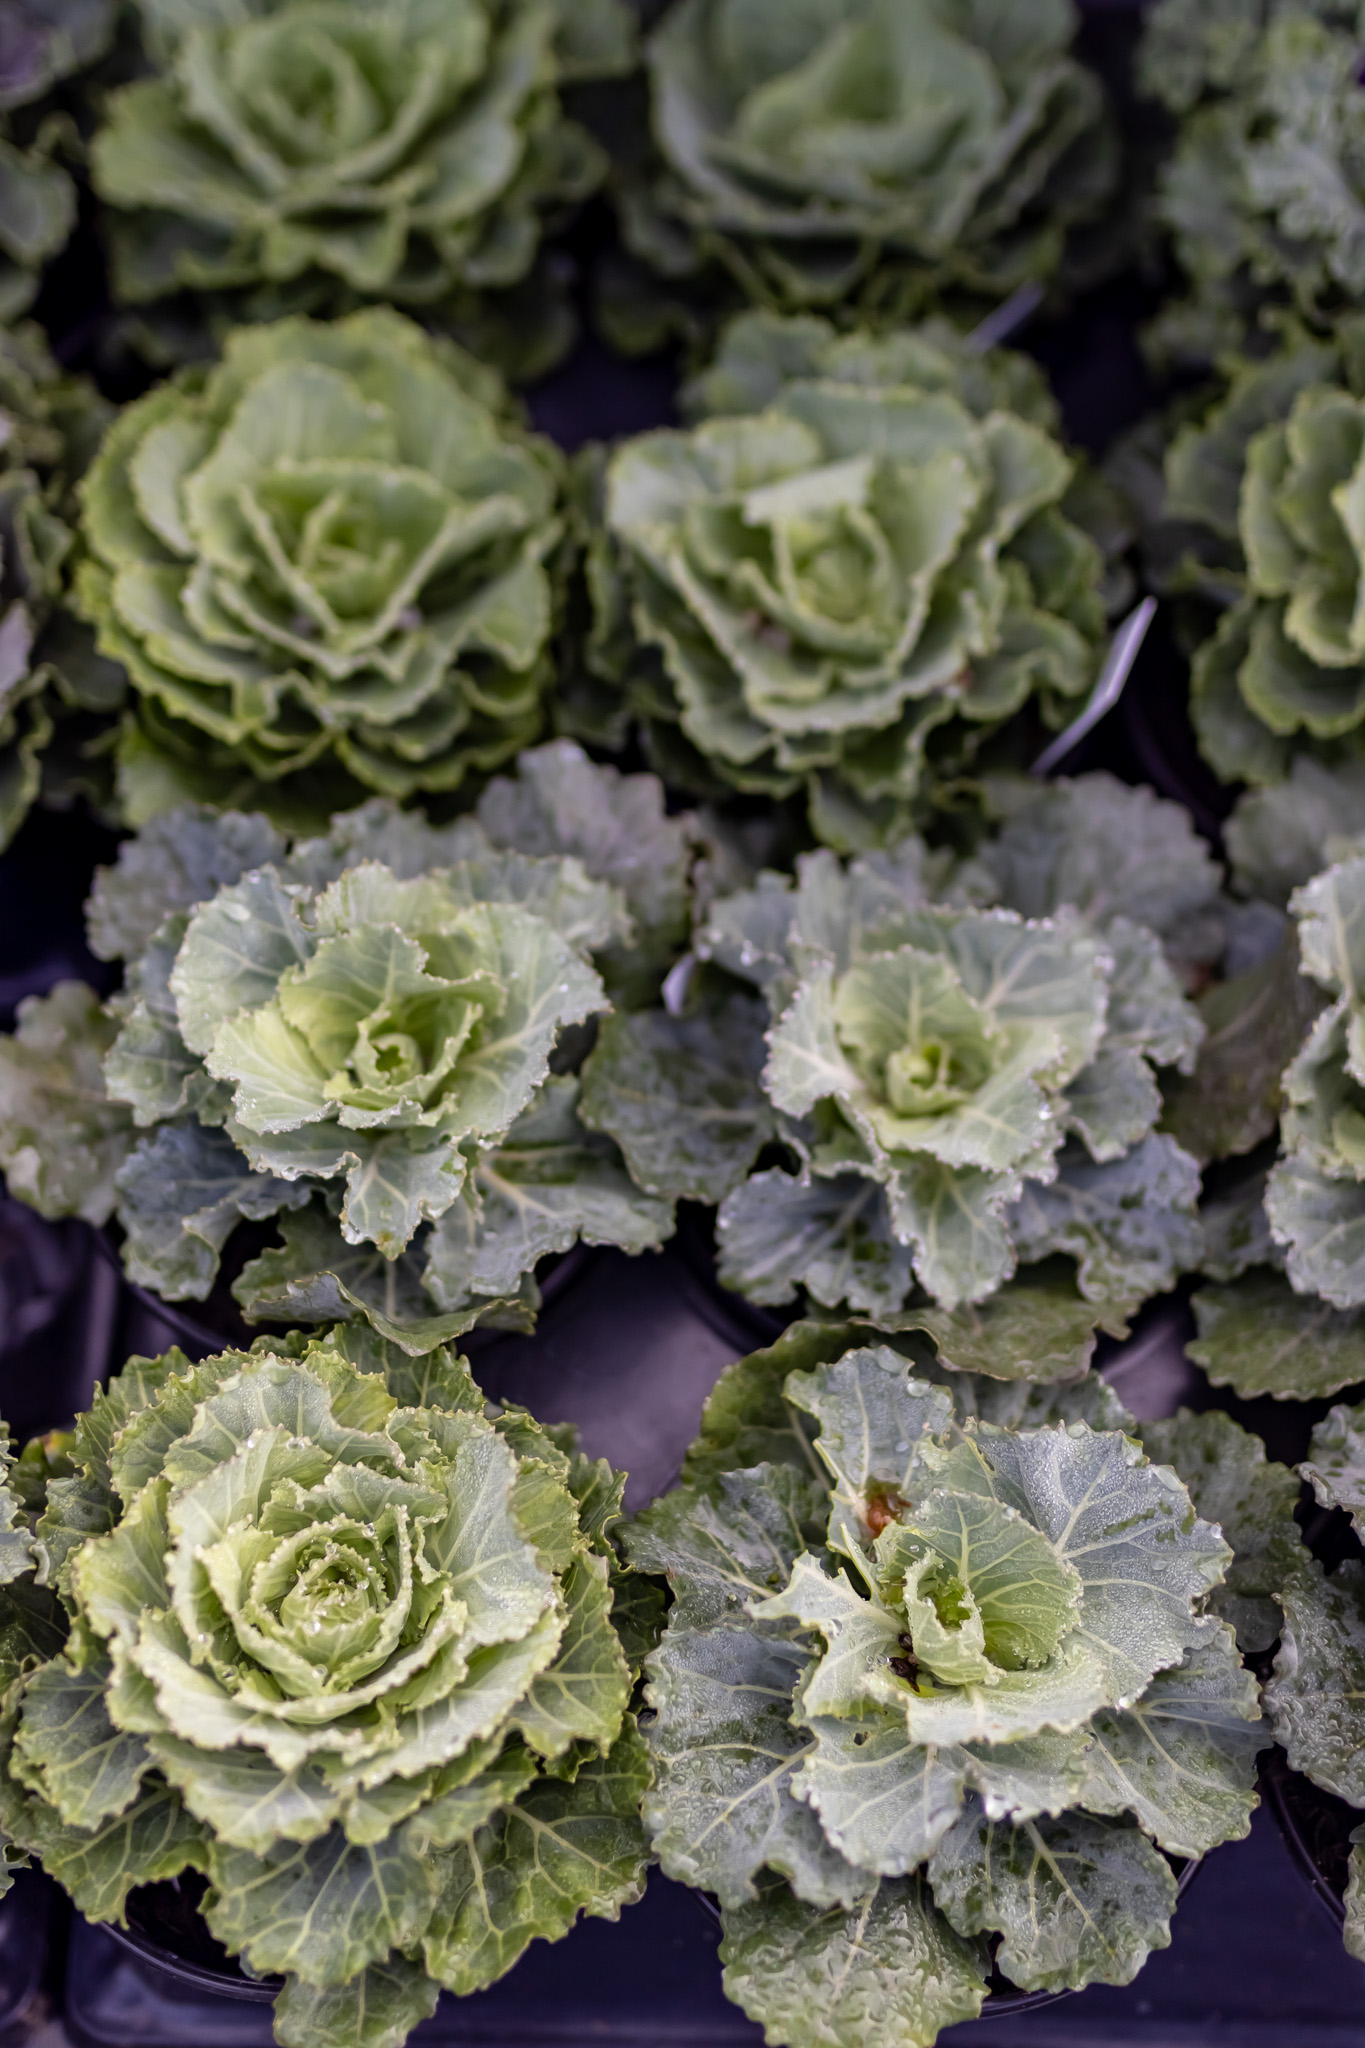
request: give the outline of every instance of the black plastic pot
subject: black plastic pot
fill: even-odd
[[[1365,1814],[1291,1769],[1282,1751],[1277,1746],[1261,1762],[1261,1787],[1295,1862],[1316,1897],[1338,1928],[1344,1924],[1351,1832],[1365,1821]]]

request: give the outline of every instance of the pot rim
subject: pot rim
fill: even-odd
[[[250,1979],[235,1964],[231,1970],[219,1971],[207,1965],[188,1961],[149,1935],[130,1927],[120,1927],[111,1923],[99,1923],[101,1930],[137,1959],[183,1987],[242,2002],[272,2005],[283,1984],[283,1978]]]

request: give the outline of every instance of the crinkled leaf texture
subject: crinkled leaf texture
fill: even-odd
[[[524,781],[501,780],[486,793],[499,844],[471,817],[438,828],[380,798],[334,818],[326,835],[288,840],[262,816],[187,806],[151,823],[98,878],[90,907],[91,942],[108,957],[125,959],[125,987],[102,1013],[89,990],[67,983],[22,1014],[18,1034],[0,1045],[0,1145],[16,1189],[50,1212],[119,1218],[129,1274],[171,1298],[207,1297],[237,1221],[279,1219],[283,1241],[250,1263],[235,1285],[248,1314],[287,1322],[367,1319],[380,1334],[419,1351],[449,1341],[485,1315],[533,1316],[535,1264],[583,1239],[637,1251],[658,1246],[673,1228],[673,1201],[633,1182],[614,1142],[580,1120],[574,1065],[608,996],[591,957],[600,955],[621,982],[656,974],[686,915],[694,841],[691,822],[664,819],[658,783],[592,767],[571,745],[526,757]],[[673,872],[635,876],[618,838],[584,825],[583,808],[620,796],[629,816],[654,821],[654,853],[671,848]],[[639,924],[610,872],[628,876]]]
[[[134,707],[118,741],[121,808],[135,826],[185,800],[268,809],[286,824],[318,821],[375,791],[401,801],[420,791],[450,790],[500,765],[538,736],[559,590],[561,465],[551,446],[510,422],[497,375],[384,306],[329,323],[297,318],[234,329],[209,377],[167,382],[120,413],[82,487],[84,555],[75,600],[105,655],[126,672]],[[285,18],[253,27],[285,30]],[[131,91],[164,91],[154,80]]]
[[[653,1781],[644,1816],[665,1871],[720,1897],[727,1990],[780,2040],[854,2044],[871,2025],[902,2041],[930,2043],[939,2027],[978,2009],[992,1936],[997,1967],[1025,1988],[1128,1981],[1167,1933],[1176,1884],[1162,1852],[1192,1858],[1248,1829],[1258,1752],[1270,1738],[1229,1628],[1211,1615],[1231,1554],[1170,1467],[1146,1461],[1102,1381],[1043,1388],[978,1377],[932,1360],[926,1331],[901,1335],[908,1358],[840,1326],[805,1323],[721,1377],[677,1489],[634,1520],[625,1537],[635,1567],[666,1578],[673,1600],[661,1645],[646,1661]],[[1250,1530],[1257,1557],[1238,1589],[1248,1615],[1283,1559],[1264,1511],[1221,1472],[1204,1474],[1202,1419],[1186,1419],[1179,1450]],[[1241,1432],[1228,1422],[1229,1446],[1248,1464]]]
[[[641,1890],[646,1848],[638,1817],[645,1757],[627,1709],[632,1678],[612,1623],[610,1526],[620,1483],[571,1457],[524,1413],[487,1408],[462,1362],[438,1353],[420,1369],[380,1340],[355,1331],[338,1341],[295,1338],[193,1365],[180,1354],[133,1360],[76,1426],[68,1477],[51,1478],[37,1536],[41,1576],[59,1589],[73,1629],[65,1650],[27,1668],[8,1698],[3,1826],[15,1842],[36,1852],[89,1918],[122,1920],[129,1888],[194,1866],[210,1879],[203,1912],[214,1933],[256,1973],[282,1972],[281,2038],[310,2048],[343,2039],[399,2041],[444,1985],[463,1991],[501,1976],[534,1937],[558,1938],[582,1911],[612,1916]]]

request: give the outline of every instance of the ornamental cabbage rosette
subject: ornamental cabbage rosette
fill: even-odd
[[[641,1515],[626,1536],[636,1568],[666,1574],[673,1599],[662,1644],[646,1660],[653,1779],[643,1813],[664,1872],[719,1898],[726,1991],[781,2045],[858,2048],[874,2010],[879,2039],[907,2048],[980,2011],[990,1971],[1029,1991],[1129,1982],[1152,1949],[1166,1946],[1177,1884],[1166,1855],[1192,1859],[1248,1830],[1258,1752],[1270,1739],[1231,1627],[1211,1611],[1232,1553],[1172,1468],[1147,1461],[1115,1396],[1093,1375],[1076,1387],[1006,1386],[943,1370],[920,1337],[909,1360],[885,1346],[849,1350],[852,1333],[808,1323],[722,1377],[677,1490]],[[1199,1417],[1166,1424],[1160,1455],[1200,1465]]]
[[[560,112],[558,85],[628,70],[633,52],[630,13],[615,0],[570,6],[554,0],[250,0],[138,0],[156,73],[112,93],[92,154],[96,190],[117,212],[110,219],[116,293],[137,303],[182,290],[235,293],[243,311],[342,310],[360,298],[440,307],[457,324],[477,322],[485,294],[522,286],[533,268],[547,217],[588,195],[604,174],[607,160],[583,128]],[[524,370],[546,368],[571,337],[548,273],[518,307]]]
[[[724,282],[748,299],[785,312],[843,304],[892,318],[913,317],[935,293],[955,289],[998,295],[1029,279],[1049,279],[1060,267],[1071,228],[1096,214],[1114,183],[1115,155],[1099,80],[1069,54],[1078,19],[1067,0],[1025,0],[1005,11],[964,0],[827,0],[794,14],[732,0],[676,0],[648,44],[653,135],[659,164],[625,180],[621,200],[623,235],[631,254],[669,280]],[[614,323],[628,331],[633,308],[624,300]]]
[[[233,332],[217,367],[176,377],[120,413],[83,485],[84,561],[75,594],[106,655],[124,666],[137,704],[118,746],[121,800],[133,824],[184,799],[270,808],[292,820],[318,821],[373,791],[402,800],[420,791],[450,791],[497,767],[537,735],[552,667],[549,645],[556,610],[561,462],[550,444],[514,425],[497,375],[385,308],[330,324],[299,319]]]
[[[55,793],[82,783],[104,795],[96,761],[90,759],[121,701],[121,674],[95,654],[88,635],[58,608],[67,589],[74,540],[75,486],[94,452],[110,412],[86,380],[62,375],[36,325],[0,329],[0,849],[9,843],[45,783]]]
[[[278,1218],[285,1242],[246,1267],[233,1290],[249,1315],[291,1322],[361,1318],[415,1352],[445,1341],[494,1309],[534,1310],[536,1261],[586,1238],[641,1251],[670,1233],[673,1208],[634,1186],[613,1144],[580,1124],[573,1066],[588,1040],[575,1028],[611,1006],[591,953],[628,982],[646,971],[622,890],[592,877],[577,854],[531,857],[499,844],[472,818],[440,831],[379,802],[337,820],[328,838],[287,844],[262,817],[179,810],[127,845],[91,901],[91,940],[99,953],[126,960],[125,988],[102,1012],[91,990],[72,982],[29,1002],[0,1059],[0,1147],[12,1190],[48,1214],[119,1219],[128,1274],[173,1299],[205,1299],[236,1224]],[[517,807],[549,828],[532,782],[488,792],[487,815]],[[601,803],[612,798],[615,771],[593,770],[569,748],[538,765],[583,771]],[[687,848],[686,830],[659,816],[654,853]],[[658,906],[662,875],[644,884]]]
[[[28,1662],[5,1696],[0,1820],[11,1843],[35,1855],[89,1919],[123,1923],[132,1888],[194,1870],[208,1879],[201,1910],[214,1936],[256,1976],[279,1977],[275,2029],[283,2048],[397,2048],[446,1987],[464,1994],[497,1980],[535,1937],[560,1938],[582,1912],[611,1918],[640,1895],[647,1855],[637,1812],[648,1768],[630,1714],[631,1671],[612,1621],[614,1556],[606,1530],[619,1512],[620,1477],[565,1448],[522,1412],[488,1409],[463,1364],[440,1353],[418,1371],[377,1344],[290,1341],[192,1364],[180,1353],[132,1361],[78,1422],[35,1529],[40,1587],[56,1589],[70,1634],[63,1650]]]
[[[1064,1254],[1077,1261],[1069,1313],[1091,1303],[1090,1327],[1167,1288],[1199,1258],[1196,1162],[1155,1128],[1162,1106],[1154,1069],[1192,1066],[1203,1030],[1155,931],[1118,909],[1124,903],[1173,927],[1218,893],[1218,873],[1176,807],[1095,777],[1067,788],[1028,792],[1000,836],[964,867],[916,840],[842,866],[827,850],[800,859],[795,879],[764,871],[753,887],[715,902],[693,940],[699,967],[674,1014],[646,1011],[606,1020],[584,1073],[584,1119],[617,1139],[641,1187],[718,1203],[721,1279],[756,1302],[784,1303],[803,1287],[815,1302],[891,1319],[919,1313],[916,1285],[948,1311],[993,1295],[1017,1268]],[[1139,870],[1144,847],[1158,846],[1146,895]],[[785,1164],[764,1165],[761,1154],[778,1142]]]
[[[72,178],[56,159],[77,139],[74,122],[58,101],[57,88],[72,75],[96,63],[112,41],[117,9],[114,0],[4,0],[0,15],[3,67],[0,71],[0,321],[11,321],[27,310],[39,288],[43,264],[63,249],[76,218],[77,194]]]
[[[1220,777],[1265,786],[1282,780],[1301,753],[1335,766],[1360,759],[1365,748],[1365,416],[1365,325],[1348,318],[1331,344],[1298,336],[1265,362],[1239,365],[1207,414],[1176,432],[1166,456],[1164,505],[1156,534],[1162,579],[1204,601],[1193,625],[1192,713],[1201,749]]]
[[[1365,97],[1361,93],[1358,0],[1229,0],[1213,10],[1194,0],[1160,0],[1147,16],[1138,64],[1142,89],[1180,119],[1176,145],[1159,178],[1154,209],[1189,283],[1189,297],[1164,310],[1152,333],[1161,353],[1209,362],[1244,345],[1268,310],[1287,307],[1319,326],[1358,303],[1365,284],[1365,243],[1360,228]]]
[[[936,779],[958,776],[987,739],[1029,705],[1060,726],[1096,680],[1106,628],[1106,558],[1086,530],[1076,466],[1055,437],[1055,412],[1036,378],[1003,351],[982,359],[941,326],[884,337],[838,336],[824,321],[755,317],[733,324],[714,369],[691,389],[700,425],[641,435],[617,448],[604,474],[601,536],[589,560],[597,620],[586,658],[626,713],[642,719],[656,756],[683,786],[806,798],[816,835],[844,848],[885,842],[908,829]]]

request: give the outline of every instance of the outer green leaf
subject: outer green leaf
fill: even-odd
[[[1286,1264],[1291,1282],[1303,1293],[1318,1294],[1338,1309],[1350,1310],[1365,1302],[1365,1189],[1354,1179],[1332,1179],[1305,1157],[1290,1155],[1275,1166],[1267,1183],[1266,1208],[1274,1240],[1286,1249]]]
[[[1276,1740],[1283,1746],[1292,1767],[1353,1805],[1365,1804],[1365,1565],[1350,1559],[1328,1578],[1317,1561],[1305,1557],[1283,1592],[1284,1621],[1273,1676],[1263,1693]]]
[[[422,1947],[430,1974],[458,1994],[482,1988],[506,1972],[534,1938],[561,1939],[580,1912],[613,1920],[642,1894],[648,1858],[638,1814],[648,1775],[647,1753],[629,1717],[610,1755],[584,1764],[571,1784],[546,1777],[501,1817],[442,1860],[439,1895]]]
[[[1184,920],[1208,909],[1219,897],[1220,871],[1182,806],[1160,799],[1148,788],[1126,786],[1099,772],[1043,785],[1023,781],[991,785],[1006,820],[998,836],[984,847],[982,857],[997,883],[1002,900],[1029,918],[1047,917],[1069,904],[1102,929],[1118,914],[1161,935],[1175,931]]]
[[[569,1078],[550,1077],[503,1142],[478,1153],[464,1201],[447,1210],[427,1243],[424,1281],[436,1304],[454,1313],[474,1298],[515,1294],[522,1278],[546,1254],[565,1251],[578,1241],[615,1244],[631,1252],[656,1248],[673,1230],[673,1205],[641,1191],[622,1165],[614,1145],[586,1130],[579,1118],[576,1084]]]
[[[281,1218],[282,1245],[247,1263],[233,1290],[248,1316],[260,1320],[324,1323],[361,1315],[377,1333],[412,1356],[421,1356],[449,1343],[474,1325],[483,1314],[510,1304],[479,1298],[448,1314],[434,1313],[423,1285],[419,1256],[411,1251],[390,1262],[371,1245],[348,1246],[324,1204],[314,1202],[298,1213]]]
[[[1269,788],[1248,790],[1240,798],[1225,828],[1225,839],[1236,879],[1245,893],[1285,905],[1294,889],[1309,882],[1328,863],[1337,859],[1359,833],[1365,789],[1365,769],[1348,763],[1331,770],[1310,756],[1298,755],[1285,782]]]
[[[581,859],[588,873],[623,890],[635,929],[631,943],[614,948],[603,962],[609,988],[632,1002],[652,997],[658,976],[685,942],[690,918],[690,873],[694,857],[694,826],[689,816],[667,816],[662,785],[654,776],[624,776],[614,768],[591,763],[573,741],[559,740],[521,754],[516,781],[496,777],[480,798],[477,817],[494,842],[534,855],[572,854]]]
[[[786,1303],[803,1284],[816,1300],[833,1308],[843,1303],[872,1315],[896,1313],[912,1289],[910,1250],[893,1237],[883,1191],[875,1182],[850,1175],[804,1183],[776,1169],[754,1175],[722,1203],[717,1226],[721,1283],[759,1303]]]
[[[1215,1385],[1231,1385],[1244,1399],[1267,1393],[1278,1399],[1318,1399],[1365,1380],[1365,1320],[1359,1310],[1341,1311],[1311,1296],[1295,1293],[1281,1274],[1261,1268],[1243,1275],[1229,1286],[1202,1290],[1192,1298],[1199,1336],[1187,1346],[1188,1356],[1205,1370]]]
[[[1275,1131],[1282,1104],[1281,1077],[1321,1004],[1312,986],[1299,971],[1292,945],[1286,942],[1267,960],[1248,971],[1216,984],[1200,999],[1199,1008],[1207,1033],[1192,1077],[1173,1076],[1164,1084],[1165,1106],[1163,1125],[1188,1153],[1202,1162],[1248,1152]]]
[[[1187,1488],[1202,1518],[1218,1524],[1234,1553],[1224,1582],[1210,1594],[1209,1606],[1233,1626],[1240,1648],[1251,1653],[1269,1648],[1279,1634],[1280,1613],[1276,1598],[1301,1549],[1295,1515],[1299,1492],[1294,1472],[1268,1460],[1260,1440],[1216,1410],[1198,1416],[1182,1408],[1173,1418],[1140,1423],[1137,1432],[1150,1459],[1172,1466]]]
[[[175,1876],[187,1868],[208,1868],[208,1847],[202,1828],[184,1810],[176,1793],[153,1779],[131,1807],[89,1831],[66,1826],[47,1806],[30,1800],[19,1829],[9,1822],[10,1833],[39,1856],[44,1868],[70,1895],[78,1910],[89,1920],[125,1922],[126,1895],[134,1887]]]
[[[126,1812],[138,1798],[151,1759],[142,1737],[123,1733],[110,1722],[105,1698],[111,1672],[106,1657],[96,1656],[77,1669],[68,1658],[53,1658],[26,1682],[24,1716],[16,1741],[17,1768],[25,1781],[42,1793],[69,1827],[87,1829]]]
[[[655,1778],[642,1809],[652,1846],[668,1876],[712,1892],[727,1906],[756,1896],[754,1879],[765,1866],[786,1876],[799,1897],[817,1904],[850,1903],[867,1889],[867,1880],[831,1846],[814,1812],[794,1795],[793,1780],[813,1747],[808,1732],[793,1725],[792,1691],[809,1659],[805,1646],[747,1622],[701,1629],[671,1625],[649,1663],[648,1698],[656,1713],[646,1732]]]
[[[922,1879],[883,1880],[873,1895],[850,1910],[806,1906],[776,1880],[757,1902],[726,1910],[721,1954],[726,1992],[772,2037],[798,2048],[861,2048],[872,2037],[892,2048],[930,2048],[942,2027],[977,2016],[985,1995],[986,1955],[982,1944],[961,1939],[935,1909]]]
[[[637,1569],[667,1576],[674,1598],[673,1616],[679,1624],[703,1626],[747,1612],[751,1600],[762,1598],[784,1583],[793,1563],[819,1529],[828,1493],[820,1480],[784,1467],[762,1466],[752,1470],[722,1474],[706,1492],[691,1488],[668,1493],[632,1521],[624,1537],[629,1557]]]
[[[282,1209],[298,1209],[311,1199],[308,1185],[253,1173],[246,1159],[226,1134],[189,1122],[163,1126],[138,1142],[117,1175],[118,1214],[126,1232],[125,1266],[130,1278],[175,1299],[204,1299],[211,1290],[223,1246],[240,1219],[266,1219]]]
[[[401,1832],[373,1846],[351,1846],[338,1828],[328,1834],[306,1844],[281,1843],[260,1857],[215,1841],[208,1852],[212,1889],[204,1903],[204,1916],[214,1934],[232,1953],[240,1953],[259,1975],[285,1971],[320,1989],[338,1988],[392,1949],[411,1948],[429,1921],[439,1879],[429,1860],[409,1849]]]
[[[149,822],[138,834],[122,841],[113,866],[97,869],[87,911],[87,930],[92,951],[101,959],[132,959],[141,954],[165,921],[178,912],[191,910],[223,888],[239,882],[247,870],[279,862],[285,853],[285,839],[263,816],[228,810],[219,812],[206,805],[185,805]]]
[[[1125,1711],[1105,1710],[1095,1717],[1093,1745],[1085,1757],[1086,1776],[1080,1802],[1094,1812],[1132,1814],[1163,1848],[1176,1855],[1199,1856],[1223,1841],[1245,1837],[1256,1800],[1256,1758],[1273,1738],[1268,1722],[1260,1716],[1255,1678],[1242,1666],[1227,1629],[1201,1634],[1182,1662],[1157,1674],[1139,1701]]]
[[[694,1014],[675,1017],[659,1010],[606,1018],[583,1074],[582,1114],[591,1127],[608,1132],[621,1146],[633,1178],[642,1188],[671,1197],[718,1203],[738,1185],[776,1129],[774,1115],[758,1084],[764,1057],[764,1005],[736,993]]]
[[[1350,1512],[1358,1530],[1365,1515],[1365,1418],[1365,1410],[1336,1406],[1313,1428],[1309,1459],[1298,1468],[1311,1485],[1321,1506],[1340,1507]]]
[[[998,1930],[1002,1937],[995,1963],[1010,1980],[1031,1991],[1076,1988],[1091,1982],[1130,1983],[1152,1950],[1170,1945],[1169,1922],[1176,1898],[1175,1878],[1169,1866],[1138,1829],[1078,1814],[1011,1825],[990,1822],[978,1808],[969,1808],[930,1860],[929,1875],[936,1901],[962,1935]]]
[[[933,1338],[942,1364],[956,1371],[980,1373],[999,1380],[1035,1380],[1049,1384],[1083,1378],[1093,1357],[1099,1331],[1121,1338],[1129,1332],[1117,1308],[1078,1297],[1074,1283],[1066,1273],[1045,1272],[1009,1282],[985,1303],[948,1310],[930,1306],[907,1309],[896,1321],[899,1327],[923,1330]]]
[[[0,1159],[10,1191],[47,1216],[78,1215],[98,1225],[107,1221],[115,1203],[115,1177],[135,1142],[132,1116],[124,1105],[106,1097],[101,1062],[117,1034],[117,1025],[104,1014],[93,991],[77,981],[63,981],[47,996],[25,998],[19,1005],[16,1033],[0,1041]]]
[[[345,2044],[345,2048],[402,2048],[411,2030],[434,2013],[441,1987],[427,1975],[422,1964],[395,1954],[369,1967],[347,1985],[324,1991],[290,1975],[275,2000],[273,2014],[274,2035],[284,2048],[313,2048],[320,2042]]]
[[[1070,1147],[1062,1154],[1057,1180],[1047,1185],[1029,1184],[1009,1220],[1020,1257],[1032,1261],[1062,1250],[1077,1259],[1079,1288],[1088,1299],[1117,1302],[1139,1300],[1172,1288],[1181,1271],[1199,1264],[1200,1238],[1195,1212],[1199,1184],[1196,1164],[1169,1136],[1148,1136],[1122,1159],[1105,1165],[1094,1165]]]
[[[799,1320],[790,1325],[772,1345],[726,1367],[714,1385],[703,1409],[699,1434],[685,1456],[682,1475],[684,1485],[701,1485],[725,1472],[770,1462],[796,1465],[806,1475],[818,1469],[802,1415],[784,1397],[787,1375],[834,1361],[858,1340],[859,1333],[850,1325]]]

